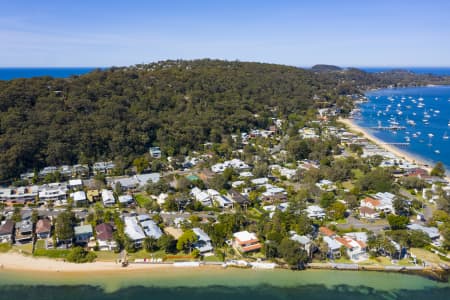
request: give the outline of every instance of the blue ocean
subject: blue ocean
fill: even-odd
[[[450,86],[434,86],[430,87],[402,88],[376,90],[365,94],[369,101],[360,105],[361,117],[355,120],[357,124],[368,129],[370,133],[388,143],[403,143],[402,149],[432,164],[441,161],[446,165],[446,169],[450,170]],[[381,130],[377,127],[398,127],[400,130]]]
[[[398,69],[405,70],[418,74],[430,74],[444,76],[450,76],[450,67],[361,67],[360,69],[370,73],[381,72],[386,72],[394,69]]]
[[[0,68],[0,80],[8,80],[22,78],[29,78],[41,76],[50,76],[56,78],[65,78],[76,75],[81,75],[92,71],[99,68],[91,67],[62,67],[64,68],[56,67],[52,68],[50,67],[42,68]]]

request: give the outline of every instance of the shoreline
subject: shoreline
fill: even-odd
[[[437,282],[448,282],[448,272],[434,268],[425,268],[421,269],[402,267],[395,267],[387,268],[383,265],[358,265],[357,269],[354,265],[336,264],[327,262],[321,263],[310,263],[304,271],[293,271],[285,268],[265,269],[261,269],[243,268],[230,266],[225,268],[218,264],[203,264],[196,266],[189,265],[183,266],[178,266],[170,263],[162,264],[150,264],[130,263],[127,267],[123,267],[119,264],[115,262],[98,261],[91,263],[78,264],[47,258],[38,258],[10,252],[8,253],[0,253],[0,273],[12,273],[27,274],[31,276],[47,274],[46,278],[50,278],[56,276],[60,279],[65,278],[83,278],[88,274],[103,277],[114,277],[125,278],[133,275],[137,276],[155,274],[165,274],[168,278],[186,274],[198,274],[207,273],[209,274],[229,272],[231,273],[235,270],[245,270],[249,272],[261,272],[261,273],[273,271],[283,272],[312,272],[315,270],[331,271],[374,272],[390,273],[416,275]]]
[[[368,132],[368,130],[360,126],[350,119],[339,118],[337,121],[344,125],[351,131],[356,133],[360,133],[367,139],[379,147],[393,154],[399,158],[407,161],[411,163],[415,164],[419,167],[431,173],[432,167],[428,161],[422,158],[403,150],[391,145],[386,145],[385,142]],[[449,180],[449,177],[445,177],[446,180]]]

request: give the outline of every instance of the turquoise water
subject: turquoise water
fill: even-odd
[[[212,299],[337,299],[412,299],[416,300],[427,299],[448,299],[450,295],[450,285],[446,283],[438,283],[422,277],[402,274],[372,272],[326,271],[313,270],[297,272],[276,270],[270,271],[238,270],[234,269],[222,270],[156,270],[134,273],[125,271],[120,274],[109,274],[87,273],[74,275],[53,273],[28,274],[0,272],[0,299],[38,300],[43,299],[97,299],[101,300],[118,299]]]
[[[402,149],[433,164],[440,160],[450,169],[450,138],[450,86],[436,86],[434,87],[402,88],[377,90],[366,93],[369,101],[360,106],[362,111],[360,119],[355,120],[358,125],[367,128],[380,126],[389,126],[394,124],[406,127],[406,130],[392,131],[367,130],[372,134],[386,142],[393,143],[409,143],[409,146],[400,148]]]
[[[66,78],[75,75],[81,75],[92,71],[98,68],[90,67],[67,67],[65,68],[0,68],[0,80],[7,80],[21,78],[30,78],[40,76],[49,76],[57,78]]]

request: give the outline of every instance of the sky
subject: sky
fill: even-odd
[[[332,64],[342,66],[450,66],[450,1],[446,0],[366,0],[276,0],[272,1],[238,0],[209,1],[191,0],[141,0],[88,0],[39,0],[0,0],[0,67],[87,66],[105,67],[112,66],[124,66],[170,59],[215,58],[219,59],[264,62],[308,67],[317,64]]]

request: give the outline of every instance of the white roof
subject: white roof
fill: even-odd
[[[163,234],[161,230],[157,224],[152,220],[147,220],[142,222],[141,223],[141,227],[142,225],[144,231],[147,236],[152,237],[156,239],[159,239]]]
[[[253,240],[257,239],[257,237],[255,233],[251,233],[247,231],[243,231],[239,232],[233,233],[233,237],[240,240],[242,242]]]
[[[85,192],[83,191],[79,191],[72,193],[71,196],[72,197],[74,201],[85,201],[87,199],[86,196]]]
[[[341,244],[327,236],[324,236],[323,239],[323,241],[327,243],[328,246],[332,251],[339,250],[341,246]]]
[[[121,203],[129,203],[133,201],[133,197],[130,195],[122,195],[118,197],[118,201]]]
[[[135,217],[126,217],[124,218],[125,228],[125,234],[130,237],[133,241],[139,240],[143,240],[145,237],[145,235],[141,227],[139,226]]]
[[[265,177],[263,178],[259,178],[253,179],[252,178],[251,183],[257,185],[261,185],[265,184],[269,182],[269,179]]]
[[[82,180],[80,179],[71,179],[73,180],[69,180],[69,186],[77,186],[82,185]]]
[[[115,199],[112,191],[105,189],[104,188],[101,192],[102,200],[104,204],[113,204],[115,203]]]

